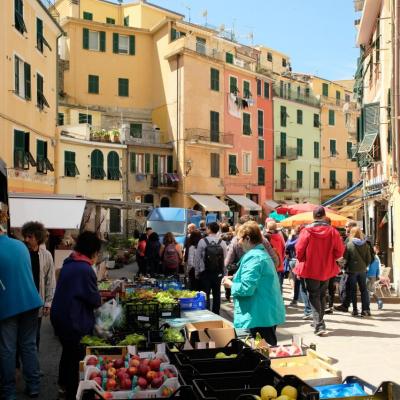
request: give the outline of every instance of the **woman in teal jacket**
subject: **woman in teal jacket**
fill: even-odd
[[[244,328],[249,329],[254,338],[257,332],[271,345],[277,345],[276,331],[276,326],[285,322],[285,309],[281,292],[277,273],[273,261],[266,252],[262,242],[262,235],[258,226],[255,222],[251,221],[242,225],[239,229],[237,234],[239,243],[242,247],[245,253],[240,261],[240,266],[232,281],[228,278],[224,278],[224,285],[231,288],[234,301],[234,324],[235,328]]]

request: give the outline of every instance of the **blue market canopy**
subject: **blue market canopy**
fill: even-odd
[[[333,197],[327,201],[322,204],[324,207],[333,205],[343,200],[362,187],[363,183],[362,179],[361,181],[360,181],[344,191]]]

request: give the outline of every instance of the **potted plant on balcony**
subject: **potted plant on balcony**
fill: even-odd
[[[114,129],[113,131],[112,129],[113,141],[115,143],[120,143],[120,132],[118,130]]]
[[[102,136],[102,132],[98,130],[96,130],[91,133],[91,140],[97,141],[101,141]]]
[[[104,130],[103,133],[104,131],[103,135],[105,143],[106,142],[111,142],[111,136],[109,132]]]

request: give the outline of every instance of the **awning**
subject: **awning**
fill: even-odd
[[[207,211],[220,211],[224,212],[226,211],[230,211],[228,205],[224,203],[216,197],[211,195],[210,195],[193,194],[189,196],[198,203]]]
[[[271,208],[269,209],[274,209],[280,206],[281,205],[273,200],[266,200],[264,203],[266,207]]]
[[[20,228],[25,223],[31,221],[38,221],[44,224],[46,229],[79,229],[84,211],[86,203],[85,199],[73,197],[20,194],[10,194],[9,201],[10,227],[15,228]]]
[[[363,181],[362,180],[357,183],[339,194],[330,199],[322,204],[322,206],[327,207],[325,206],[330,206],[337,203],[341,201],[350,195],[354,192],[362,187],[363,183]]]
[[[261,206],[251,200],[245,196],[243,195],[227,195],[227,197],[234,201],[236,203],[240,205],[244,210],[255,211],[260,211],[262,210]]]

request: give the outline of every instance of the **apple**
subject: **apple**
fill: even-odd
[[[123,359],[119,359],[115,360],[113,364],[114,368],[118,369],[124,367],[125,363]]]
[[[112,367],[108,369],[107,372],[107,376],[111,378],[111,377],[115,377],[116,373],[116,369]]]
[[[142,359],[141,362],[143,364],[148,365],[150,361],[149,359]]]
[[[106,383],[106,390],[115,390],[117,386],[117,384],[116,380],[111,378],[112,379],[108,379]]]
[[[104,398],[104,399],[108,400],[113,399],[113,397],[112,393],[108,392],[104,392],[103,396]]]
[[[107,362],[105,365],[106,369],[109,370],[111,368],[113,368],[113,362]]]
[[[89,377],[89,380],[93,380],[95,378],[99,376],[99,373],[94,371],[94,372],[91,373]]]
[[[132,367],[139,367],[140,363],[141,362],[137,359],[131,359],[129,363],[129,366]]]
[[[142,377],[139,377],[138,382],[138,386],[142,389],[146,389],[148,385],[148,383],[146,379]]]
[[[147,371],[146,378],[149,383],[153,380],[153,379],[158,377],[158,373],[155,371],[151,371],[151,369],[148,373]]]
[[[102,380],[101,377],[97,377],[99,376],[96,377],[92,380],[96,381],[96,382],[101,388],[102,384]]]
[[[153,379],[151,383],[151,387],[156,389],[160,387],[163,383],[163,378],[161,377],[157,377]]]
[[[128,373],[131,377],[138,374],[138,368],[136,367],[132,367],[128,368],[128,372],[127,370]]]
[[[149,366],[145,364],[140,364],[138,370],[139,375],[144,376],[148,375],[147,374],[150,370]]]
[[[98,364],[98,360],[97,357],[93,356],[92,356],[88,358],[86,362],[86,365],[96,366]]]
[[[157,358],[155,359],[154,359],[149,362],[149,366],[152,370],[157,371],[159,371],[161,362],[161,360]]]
[[[121,388],[125,390],[131,390],[132,386],[132,382],[131,379],[128,378],[130,377],[123,379],[120,384]]]
[[[164,387],[162,390],[162,397],[169,397],[173,392],[173,390],[172,389],[168,387]]]
[[[134,359],[140,361],[140,357],[137,355],[133,355],[132,354],[131,359]]]

